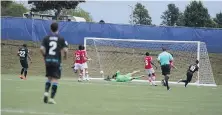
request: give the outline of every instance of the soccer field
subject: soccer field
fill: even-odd
[[[140,115],[222,115],[222,86],[214,87],[205,87],[189,86],[185,88],[181,85],[171,85],[172,90],[167,91],[165,87],[161,86],[153,87],[145,83],[119,83],[100,81],[81,82],[81,84],[74,79],[70,79],[65,78],[60,81],[59,85],[58,92],[55,99],[58,104],[54,105],[44,104],[42,99],[43,95],[45,79],[41,76],[30,76],[26,81],[19,79],[17,75],[13,75],[1,74],[2,84],[2,110],[1,108],[2,115],[72,115]]]

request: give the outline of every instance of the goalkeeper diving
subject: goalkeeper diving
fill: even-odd
[[[120,71],[118,71],[111,77],[108,76],[106,79],[103,80],[109,81],[122,82],[129,82],[135,79],[139,79],[140,78],[145,77],[145,75],[133,77],[133,75],[134,75],[139,72],[141,71],[134,71],[131,73],[130,73],[123,75],[120,74]]]

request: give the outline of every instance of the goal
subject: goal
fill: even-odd
[[[104,76],[112,76],[118,69],[124,74],[131,72],[135,70],[140,70],[141,72],[137,75],[146,75],[144,68],[144,60],[145,52],[149,52],[153,58],[154,64],[158,66],[158,70],[155,70],[157,75],[157,83],[164,77],[161,75],[161,70],[157,61],[158,54],[162,52],[162,47],[166,47],[169,53],[173,54],[174,59],[174,63],[177,69],[172,69],[171,72],[170,83],[177,84],[178,79],[186,79],[186,72],[190,64],[194,64],[196,59],[200,60],[199,61],[199,67],[200,67],[199,71],[194,74],[193,79],[190,84],[193,85],[216,86],[208,54],[205,42],[195,41],[181,41],[159,40],[150,40],[128,39],[122,39],[100,38],[86,37],[84,40],[84,45],[87,51],[89,57],[93,59],[93,60],[89,62],[89,68],[90,76],[94,79],[103,79],[100,75],[100,71],[104,71]],[[137,82],[147,82],[147,78],[140,80],[134,80]]]

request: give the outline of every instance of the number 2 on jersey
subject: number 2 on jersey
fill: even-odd
[[[55,49],[57,48],[57,42],[53,41],[52,40],[49,44],[50,47],[49,51],[49,55],[56,55]]]
[[[25,57],[25,51],[19,51],[19,56],[21,57]]]

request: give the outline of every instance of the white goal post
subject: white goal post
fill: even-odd
[[[104,72],[105,77],[109,75],[110,76],[118,70],[120,70],[123,74],[131,72],[134,70],[141,70],[141,74],[146,74],[144,68],[144,64],[143,59],[145,55],[145,52],[149,52],[153,57],[155,65],[159,65],[156,59],[158,55],[161,51],[163,46],[167,48],[167,51],[173,54],[175,66],[179,69],[172,69],[171,72],[170,82],[168,83],[174,84],[178,84],[176,81],[180,79],[186,79],[186,71],[189,65],[195,63],[195,60],[199,59],[199,65],[200,69],[193,77],[191,85],[212,86],[216,86],[208,54],[205,42],[195,41],[184,41],[162,40],[152,40],[130,39],[123,39],[103,38],[85,37],[84,40],[84,45],[87,51],[89,57],[93,59],[93,61],[89,63],[89,68],[90,76],[92,76],[92,79],[104,79],[100,75],[100,71]],[[160,67],[156,70],[157,78],[159,80],[163,79],[162,78]],[[146,78],[143,80],[134,80],[134,82],[147,82]],[[180,85],[184,83],[179,83]]]

